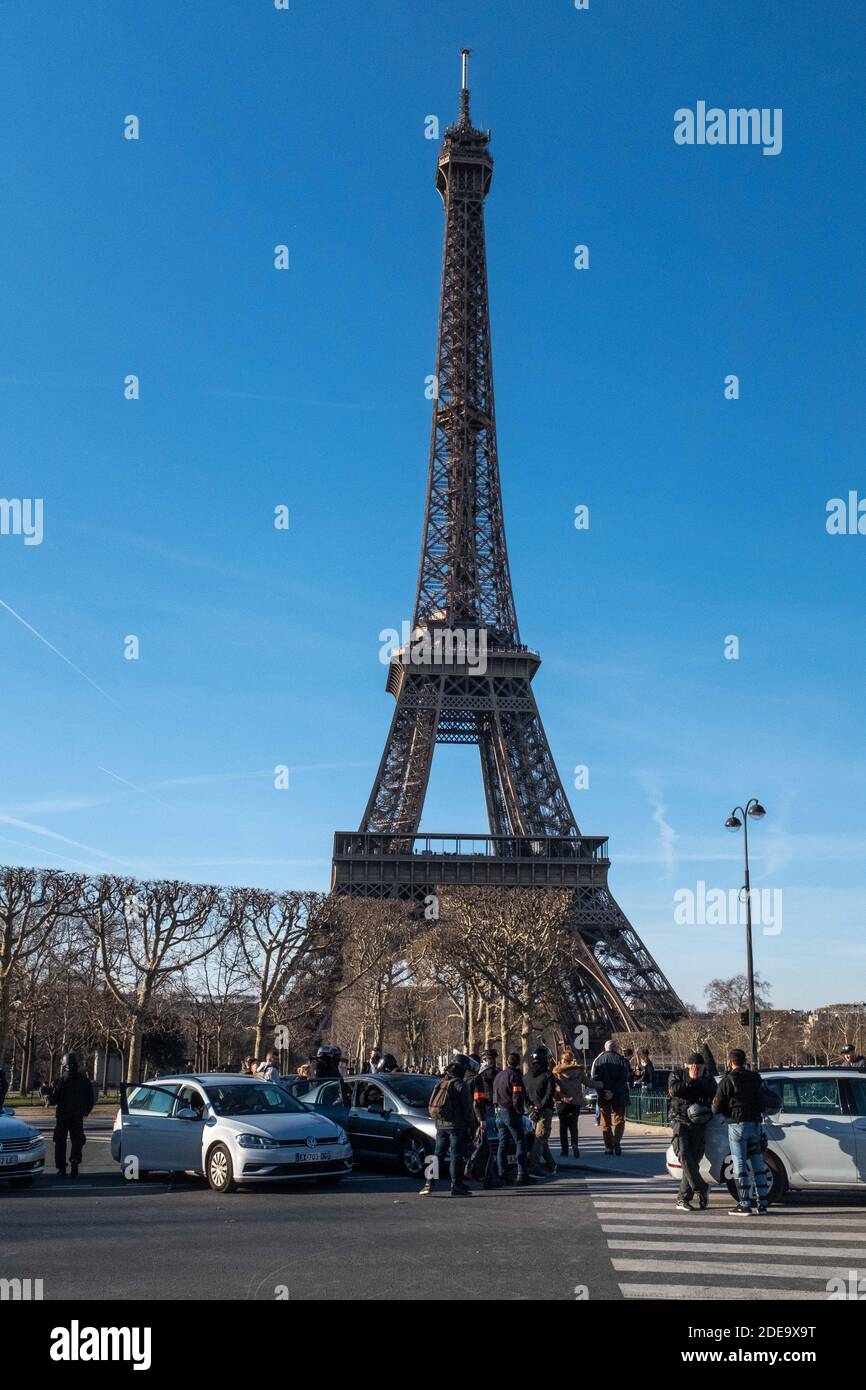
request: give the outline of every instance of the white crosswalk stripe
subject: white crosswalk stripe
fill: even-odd
[[[734,1219],[727,1216],[730,1200],[722,1191],[713,1191],[706,1211],[680,1212],[675,1210],[676,1190],[670,1179],[626,1177],[587,1180],[587,1186],[625,1299],[786,1300],[827,1301],[831,1293],[866,1275],[866,1205],[831,1193],[819,1205],[774,1207],[767,1216]]]

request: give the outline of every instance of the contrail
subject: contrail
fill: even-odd
[[[81,676],[106,699],[117,707],[121,708],[117,701],[100,687],[83,671],[40,633],[8,604],[0,598],[0,605],[53,652],[57,655],[69,666]]]

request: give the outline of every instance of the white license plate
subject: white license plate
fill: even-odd
[[[0,1166],[16,1166],[20,1163],[23,1156],[18,1154],[0,1154]]]
[[[309,1162],[324,1161],[331,1157],[327,1151],[314,1151],[310,1151],[297,1153],[295,1156],[295,1162]]]

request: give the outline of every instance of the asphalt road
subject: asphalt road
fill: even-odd
[[[109,1156],[110,1119],[98,1115],[89,1122],[84,1166],[76,1182],[48,1173],[28,1191],[0,1185],[0,1278],[42,1278],[45,1299],[417,1300],[444,1298],[527,1300],[720,1299],[827,1299],[828,1280],[858,1269],[866,1276],[866,1195],[847,1198],[832,1193],[794,1199],[765,1219],[731,1220],[727,1195],[716,1189],[708,1213],[679,1214],[674,1211],[674,1187],[663,1169],[664,1137],[629,1137],[623,1161],[604,1159],[591,1116],[583,1117],[582,1159],[589,1169],[562,1164],[558,1175],[529,1189],[508,1188],[453,1201],[445,1183],[433,1198],[419,1199],[417,1184],[383,1171],[358,1170],[336,1190],[303,1183],[217,1196],[200,1180],[127,1182]]]

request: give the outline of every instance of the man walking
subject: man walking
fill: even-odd
[[[471,1192],[464,1180],[464,1162],[469,1139],[476,1128],[470,1086],[465,1079],[471,1060],[463,1054],[457,1054],[447,1067],[444,1075],[435,1088],[429,1103],[429,1113],[436,1123],[436,1140],[434,1154],[429,1160],[429,1175],[419,1195],[426,1196],[432,1195],[441,1167],[447,1158],[449,1162],[452,1198],[470,1196]]]
[[[700,1164],[705,1152],[706,1125],[712,1118],[712,1106],[716,1091],[715,1079],[706,1075],[706,1068],[701,1053],[693,1052],[688,1057],[685,1070],[677,1069],[672,1072],[669,1083],[670,1111],[674,1148],[679,1158],[682,1169],[680,1187],[676,1207],[677,1211],[693,1211],[692,1198],[697,1195],[699,1210],[707,1208],[709,1187],[700,1171]]]
[[[622,1138],[625,1125],[625,1113],[628,1101],[630,1077],[630,1068],[620,1052],[618,1044],[613,1039],[604,1043],[604,1051],[593,1060],[590,1077],[596,1084],[605,1152],[610,1155],[620,1155]]]
[[[732,1049],[729,1054],[730,1069],[720,1080],[713,1103],[713,1109],[728,1119],[727,1132],[739,1202],[728,1211],[730,1215],[751,1216],[753,1201],[758,1215],[768,1213],[769,1175],[762,1155],[761,1142],[763,1113],[761,1103],[763,1083],[760,1073],[746,1069],[746,1054],[740,1049]]]
[[[555,1108],[556,1082],[550,1067],[550,1055],[545,1047],[539,1047],[533,1052],[525,1082],[526,1099],[534,1129],[534,1140],[529,1160],[530,1172],[546,1172],[551,1176],[556,1174],[556,1164],[550,1151],[549,1142]]]
[[[65,1176],[67,1169],[67,1138],[70,1142],[69,1166],[72,1179],[77,1177],[85,1143],[84,1120],[92,1110],[94,1102],[93,1086],[89,1080],[79,1072],[75,1053],[67,1053],[62,1059],[62,1074],[60,1080],[49,1090],[49,1105],[56,1106],[56,1118],[54,1131],[55,1165],[59,1175]]]
[[[524,1080],[520,1067],[520,1054],[512,1053],[507,1056],[507,1066],[495,1076],[493,1090],[493,1098],[496,1109],[496,1125],[499,1138],[497,1161],[499,1181],[506,1183],[513,1182],[508,1173],[507,1157],[509,1136],[513,1141],[516,1149],[518,1173],[518,1185],[525,1186],[534,1182],[527,1172],[527,1152],[523,1121],[525,1110],[525,1095]]]

